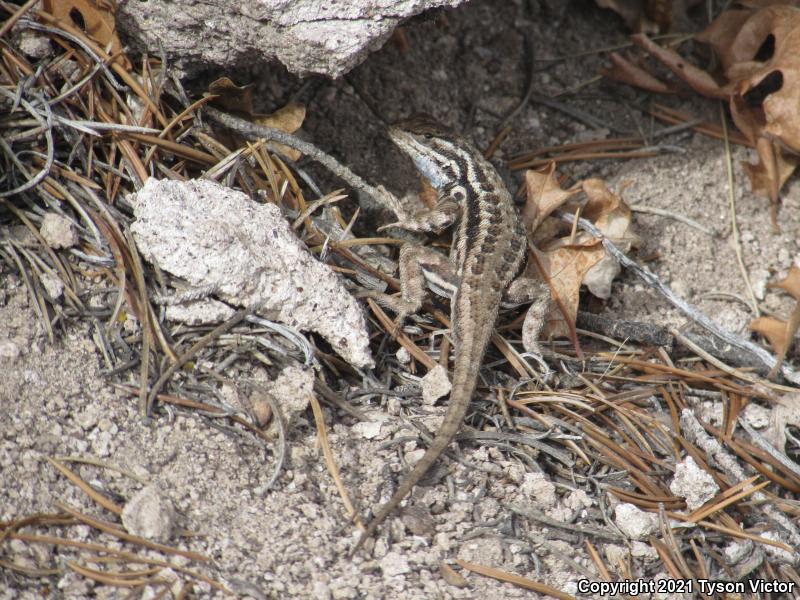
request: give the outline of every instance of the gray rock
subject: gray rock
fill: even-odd
[[[130,227],[137,245],[145,259],[189,284],[188,290],[193,300],[205,300],[211,294],[233,306],[257,307],[258,315],[303,331],[314,331],[326,339],[340,356],[357,367],[372,367],[374,363],[369,348],[369,337],[363,310],[349,292],[342,278],[327,265],[318,261],[297,237],[276,205],[254,203],[244,194],[207,180],[173,181],[150,178],[138,192],[130,197],[137,220]]]
[[[148,485],[134,495],[126,504],[122,513],[122,522],[128,533],[154,541],[163,543],[169,540],[175,523],[175,510],[170,500],[163,495],[155,485]]]
[[[0,360],[7,361],[7,364],[11,364],[15,363],[21,354],[21,350],[18,344],[10,340],[6,340],[1,342],[0,343]]]
[[[225,0],[207,0],[201,3],[191,0],[132,0],[120,2],[116,22],[127,42],[155,56],[165,52],[171,63],[186,74],[192,74],[209,67],[230,68],[279,60],[292,72],[301,76],[314,73],[337,77],[345,73],[359,63],[372,51],[381,47],[393,31],[403,20],[432,8],[458,5],[465,0],[349,0],[345,3],[326,0],[251,0],[240,3],[232,3]]]
[[[40,233],[42,236],[52,248],[68,248],[77,244],[79,240],[77,233],[74,226],[71,221],[55,213],[47,213],[44,217],[40,229]]]

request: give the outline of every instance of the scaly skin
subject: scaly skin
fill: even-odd
[[[417,231],[438,231],[456,221],[451,258],[458,282],[451,306],[451,326],[455,347],[454,370],[448,408],[442,423],[426,453],[401,483],[391,498],[377,513],[361,536],[353,551],[358,550],[436,462],[457,434],[466,414],[477,383],[479,369],[494,328],[503,294],[520,269],[526,252],[526,237],[511,196],[494,168],[471,143],[443,128],[427,117],[416,117],[400,123],[390,129],[390,137],[415,163],[418,169],[440,193],[437,207],[417,215],[399,215],[398,226]],[[410,303],[418,308],[419,298]]]

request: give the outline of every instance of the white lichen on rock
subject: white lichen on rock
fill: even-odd
[[[171,501],[154,485],[148,485],[135,494],[125,505],[121,516],[122,522],[127,532],[153,541],[164,543],[170,539],[176,520],[176,514]]]
[[[79,240],[78,235],[72,222],[68,219],[56,213],[48,212],[43,218],[40,228],[40,233],[50,247],[58,249],[61,248],[69,248],[76,245]]]
[[[633,540],[643,540],[658,530],[658,515],[651,513],[645,512],[634,505],[629,503],[619,503],[615,508],[615,517],[614,521],[618,528],[627,536]]]
[[[429,371],[420,381],[422,390],[423,400],[426,405],[432,405],[438,399],[449,393],[451,389],[451,383],[448,377],[447,371],[442,365],[437,365]]]
[[[369,350],[366,322],[361,308],[346,288],[342,279],[327,266],[319,262],[294,234],[276,205],[255,203],[242,193],[207,180],[173,181],[150,178],[142,189],[130,198],[136,218],[131,227],[136,243],[143,256],[163,270],[188,282],[190,288],[211,290],[218,299],[237,307],[256,307],[259,315],[304,331],[314,331],[323,337],[348,362],[358,367],[372,367],[373,361]]]
[[[716,495],[720,490],[710,473],[699,467],[691,456],[687,456],[682,462],[676,465],[675,475],[670,485],[670,491],[677,496],[685,498],[688,510],[692,511],[700,507]]]

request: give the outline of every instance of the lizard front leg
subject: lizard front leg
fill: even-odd
[[[408,316],[418,311],[425,297],[426,282],[437,293],[444,293],[451,298],[457,285],[451,261],[442,254],[424,246],[408,243],[401,246],[399,258],[399,272],[401,283],[401,297],[370,291],[361,294],[362,297],[370,297],[397,314],[396,325],[398,328]],[[461,215],[461,207],[456,196],[449,193],[442,193],[434,208],[420,210],[412,214],[399,207],[393,207],[399,221],[381,227],[379,231],[394,226],[416,232],[439,232],[453,224]]]
[[[399,221],[378,228],[379,232],[391,227],[397,227],[416,232],[440,232],[450,226],[459,217],[461,210],[460,205],[454,197],[447,195],[440,198],[435,207],[418,211],[414,213],[410,213],[398,207],[394,210]]]
[[[401,325],[406,318],[419,310],[426,295],[426,287],[430,287],[435,293],[451,296],[454,291],[455,281],[454,272],[450,260],[442,254],[428,247],[408,243],[401,246],[399,258],[399,272],[401,287],[401,293],[399,297],[375,291],[368,291],[360,295],[372,298],[397,314],[397,326]]]

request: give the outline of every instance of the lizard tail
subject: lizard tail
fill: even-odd
[[[444,452],[458,431],[467,413],[471,399],[477,385],[478,373],[485,349],[490,339],[495,323],[495,319],[490,316],[468,331],[459,332],[458,344],[456,348],[455,365],[449,403],[444,419],[426,452],[402,481],[390,500],[383,505],[362,533],[357,543],[350,552],[351,556],[373,535],[377,528],[395,509]]]

